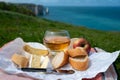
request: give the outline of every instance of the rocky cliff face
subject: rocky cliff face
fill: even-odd
[[[27,8],[33,12],[36,16],[39,15],[43,15],[44,9],[43,5],[38,5],[32,4],[28,4],[24,3],[26,4],[17,4],[17,5]]]
[[[43,15],[44,13],[44,9],[43,5],[27,4],[28,3],[12,3],[0,2],[0,9],[3,10],[11,11],[20,13],[28,15],[36,16],[39,15]]]

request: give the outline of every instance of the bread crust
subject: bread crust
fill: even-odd
[[[83,71],[87,69],[89,65],[89,60],[88,56],[86,56],[85,61],[81,61],[80,59],[74,59],[76,58],[69,57],[69,61],[72,67],[77,70]]]
[[[63,67],[64,65],[68,63],[68,59],[69,59],[68,55],[63,52],[59,52],[61,53],[57,53],[57,55],[53,58],[52,63],[53,67],[56,69]],[[63,60],[59,63],[59,61],[57,61],[57,62],[60,64],[56,66],[56,63],[55,63],[57,59],[58,57],[59,59],[60,55],[64,55],[63,56],[61,60]]]
[[[71,57],[75,57],[83,55],[88,55],[86,51],[85,52],[84,48],[78,47],[74,49],[70,49],[67,51],[69,56]]]
[[[75,49],[70,49],[69,48],[68,53],[70,57],[69,58],[69,62],[72,67],[77,70],[83,71],[87,69],[89,65],[89,60],[87,52],[84,48],[80,47],[76,47]]]
[[[25,57],[21,55],[15,53],[12,57],[11,59],[18,67],[23,68],[28,66],[28,64],[29,60]]]

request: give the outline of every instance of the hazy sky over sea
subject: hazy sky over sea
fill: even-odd
[[[64,6],[62,5],[67,6],[120,6],[120,0],[0,0],[1,1],[11,2],[20,3],[32,3],[46,5],[55,5]]]

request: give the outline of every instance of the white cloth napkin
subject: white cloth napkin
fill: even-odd
[[[85,71],[76,71],[76,69],[74,74],[59,74],[61,75],[55,74],[44,74],[32,72],[25,72],[18,70],[17,69],[14,65],[10,59],[13,54],[16,53],[22,53],[23,51],[22,47],[23,47],[25,43],[21,38],[17,38],[6,46],[3,47],[0,52],[0,69],[1,69],[12,74],[14,74],[23,73],[36,78],[46,80],[55,80],[59,79],[64,80],[81,80],[83,78],[91,78],[95,77],[98,73],[103,72],[105,72],[109,67],[117,58],[119,56],[120,50],[119,51],[111,52],[113,53],[105,52],[104,50],[97,48],[95,49],[101,50],[100,52],[96,53],[95,52],[89,56],[90,62],[89,68]],[[63,69],[72,69],[72,68],[69,64],[65,66],[64,65]]]

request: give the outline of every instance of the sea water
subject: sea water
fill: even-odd
[[[42,16],[44,17],[44,18],[52,20],[57,21],[63,22],[75,25],[79,27],[80,26],[84,26],[88,28],[93,29],[108,31],[120,31],[120,7],[75,7],[69,6],[71,7],[66,6],[68,7],[61,6],[57,7],[59,6],[52,6],[50,7],[50,6],[48,7],[49,11],[49,15]]]

